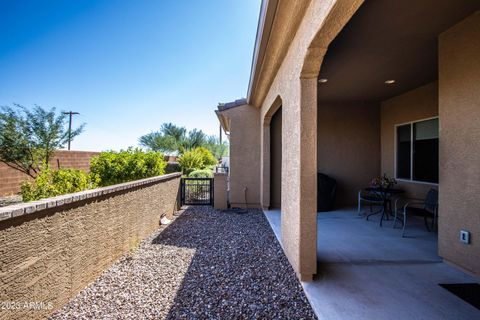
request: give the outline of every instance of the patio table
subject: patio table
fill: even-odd
[[[390,188],[374,187],[368,187],[364,189],[369,192],[375,192],[383,201],[382,209],[379,211],[367,215],[366,219],[368,220],[369,217],[376,214],[381,213],[380,226],[382,226],[383,219],[388,220],[388,207],[387,209],[388,204],[391,199],[392,196],[398,195],[404,193],[405,191],[401,189]]]

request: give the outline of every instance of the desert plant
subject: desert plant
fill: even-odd
[[[148,134],[144,135],[139,138],[140,145],[144,146],[150,149],[150,150],[163,152],[169,154],[177,154],[184,151],[185,140],[188,140],[186,128],[177,126],[171,123],[163,123],[158,132],[152,132]]]
[[[219,139],[215,136],[207,136],[202,130],[194,129],[188,132],[186,128],[177,126],[171,123],[163,123],[158,131],[144,135],[139,138],[140,145],[144,146],[151,150],[164,152],[168,154],[174,154],[178,155],[197,148],[199,147],[203,147],[207,149],[217,158],[219,158],[226,155],[228,151],[228,144],[224,142],[220,143]]]
[[[66,126],[66,114],[61,113],[57,115],[55,108],[46,110],[39,106],[35,106],[31,111],[21,105],[15,104],[14,108],[6,106],[2,107],[0,113],[0,161],[12,168],[22,172],[34,179],[40,170],[43,163],[49,163],[51,157],[56,150],[61,148],[68,142],[69,136]],[[71,131],[70,140],[77,136],[83,131],[84,125],[83,125]]]
[[[33,182],[29,181],[23,183],[21,187],[21,193],[23,201],[31,201],[65,194],[77,192],[96,187],[96,181],[92,179],[92,177],[84,171],[76,169],[67,169],[51,170],[48,166],[44,165]]]
[[[228,143],[224,141],[220,142],[219,138],[213,135],[207,138],[207,143],[203,146],[208,149],[215,157],[215,158],[219,159],[224,156],[228,156]]]
[[[186,151],[178,160],[184,174],[188,175],[189,174],[193,171],[197,169],[202,169],[203,167],[203,156],[201,153],[194,151],[196,150],[192,150],[190,151]]]
[[[215,165],[219,162],[218,161],[212,153],[207,148],[203,147],[199,147],[193,150],[201,155],[202,157],[203,166],[201,167],[202,169],[214,166]]]
[[[113,151],[103,152],[99,155],[91,159],[90,168],[91,175],[96,178],[101,186],[105,186],[145,178],[164,174],[166,163],[163,155],[159,152],[150,151],[146,152],[139,149],[134,149],[130,149],[117,152]]]
[[[178,160],[184,174],[189,175],[193,171],[198,170],[211,169],[219,161],[215,158],[210,151],[205,148],[200,147],[189,151],[185,152]]]
[[[182,171],[180,164],[177,162],[167,162],[166,168],[165,169],[165,173],[167,174],[171,173],[180,172]]]
[[[191,172],[190,173],[188,176],[190,178],[212,178],[213,176],[213,171],[208,169],[203,169],[205,170],[195,170]]]

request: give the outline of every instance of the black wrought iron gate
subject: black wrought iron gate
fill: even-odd
[[[181,201],[182,205],[213,205],[213,196],[214,192],[213,187],[213,178],[181,178]]]

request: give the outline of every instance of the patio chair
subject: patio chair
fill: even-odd
[[[403,225],[402,232],[402,237],[406,236],[405,235],[405,230],[407,222],[407,215],[412,214],[416,215],[423,216],[426,228],[429,231],[433,230],[437,222],[438,216],[438,190],[431,188],[427,194],[426,199],[408,198],[400,198],[395,201],[395,213],[394,217],[393,228],[395,228],[397,219],[401,220]],[[430,217],[432,218],[431,227],[429,227],[427,219]],[[403,215],[403,219],[400,219],[397,215],[399,213]]]
[[[370,212],[372,212],[372,206],[383,206],[383,198],[378,194],[374,192],[368,192],[364,190],[359,190],[358,195],[358,207],[357,214],[359,215],[361,214],[361,210],[362,204],[368,204],[370,207]]]

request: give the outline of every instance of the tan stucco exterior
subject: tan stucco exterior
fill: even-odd
[[[215,173],[214,176],[214,208],[219,210],[223,210],[228,208],[228,180],[227,182],[228,175],[225,173]]]
[[[229,173],[230,177],[229,186],[229,199],[231,207],[245,207],[245,200],[248,207],[256,208],[260,207],[260,142],[259,138],[260,134],[260,121],[258,108],[248,105],[244,105],[221,111],[222,116],[229,122],[230,156],[230,168]]]
[[[362,1],[311,1],[304,15],[290,15],[299,21],[284,20],[289,21],[288,25],[299,25],[290,43],[284,43],[288,48],[284,57],[277,55],[271,57],[274,61],[273,65],[280,65],[271,84],[267,81],[260,83],[259,87],[268,89],[265,99],[261,100],[263,90],[257,89],[259,97],[254,93],[252,99],[260,109],[263,128],[264,122],[271,114],[271,109],[276,107],[276,102],[280,96],[282,103],[282,198],[282,241],[286,255],[301,280],[310,280],[316,272],[316,215],[317,129],[317,79],[321,62],[329,44],[356,10]],[[270,148],[265,147],[269,140],[265,135],[267,130],[262,130],[262,165],[270,164],[269,156]],[[299,1],[284,2],[281,9],[291,13],[296,11]],[[264,177],[268,170],[263,170],[262,181],[263,190],[269,188],[270,181]],[[286,24],[280,19],[279,25]],[[272,43],[277,42],[272,38]]]
[[[368,184],[372,178],[384,173],[394,177],[395,142],[394,125],[439,116],[440,122],[440,184],[424,184],[400,181],[399,187],[406,189],[408,196],[423,198],[430,187],[440,188],[440,215],[439,238],[440,254],[447,259],[475,273],[480,273],[477,233],[480,228],[479,214],[474,211],[480,206],[479,171],[480,112],[479,97],[479,14],[473,16],[440,36],[440,67],[439,82],[435,81],[381,102],[347,101],[324,102],[317,92],[319,71],[330,43],[343,28],[363,2],[351,0],[306,1],[276,1],[277,12],[268,31],[268,44],[263,43],[265,56],[254,58],[257,63],[251,76],[247,106],[230,111],[232,173],[230,182],[231,196],[239,201],[241,187],[248,181],[250,190],[258,190],[258,199],[250,203],[265,208],[275,207],[278,197],[276,169],[278,159],[271,159],[278,143],[270,136],[279,131],[277,122],[272,124],[272,117],[278,108],[282,106],[281,134],[282,148],[281,167],[281,237],[285,253],[300,279],[309,280],[316,271],[316,172],[320,171],[338,180],[337,207],[355,204],[357,191]],[[458,234],[460,228],[472,229],[472,244],[467,246],[459,245]],[[245,131],[234,138],[234,118],[238,119],[237,129]],[[235,160],[243,172],[234,174]],[[236,142],[245,146],[235,146]],[[245,152],[247,145],[250,153]]]
[[[252,192],[259,191],[258,203],[254,193],[248,200],[250,206],[270,207],[270,142],[270,120],[277,109],[282,105],[282,178],[281,189],[282,227],[282,241],[286,255],[301,280],[311,280],[317,269],[316,262],[316,216],[317,128],[317,79],[322,59],[329,44],[358,8],[363,1],[332,0],[328,1],[279,1],[266,49],[266,55],[257,77],[250,78],[253,85],[249,90],[248,106],[234,108],[222,111],[222,116],[229,117],[228,121],[221,117],[223,126],[229,126],[231,147],[230,200],[232,205],[242,202],[242,189],[245,184]],[[235,126],[244,132],[235,134]],[[255,120],[254,110],[259,111]],[[259,153],[256,158],[257,144]],[[234,118],[239,119],[236,125]]]
[[[381,105],[381,174],[385,173],[391,177],[395,177],[395,125],[434,117],[438,116],[438,86],[437,82],[433,82],[382,102]],[[423,183],[409,182],[398,180],[398,187],[404,189],[407,197],[420,198],[424,198],[430,188],[438,188],[438,184],[427,184]]]
[[[317,167],[319,172],[326,174],[337,180],[337,192],[335,208],[355,205],[357,201],[357,192],[368,184],[372,178],[378,175],[380,170],[380,113],[378,103],[354,102],[320,102],[318,108],[318,162]]]
[[[440,160],[439,253],[445,259],[475,274],[480,275],[480,127],[480,14],[477,12],[439,36],[439,105],[440,127]],[[462,228],[471,232],[471,244],[467,245],[459,243],[459,233]]]

